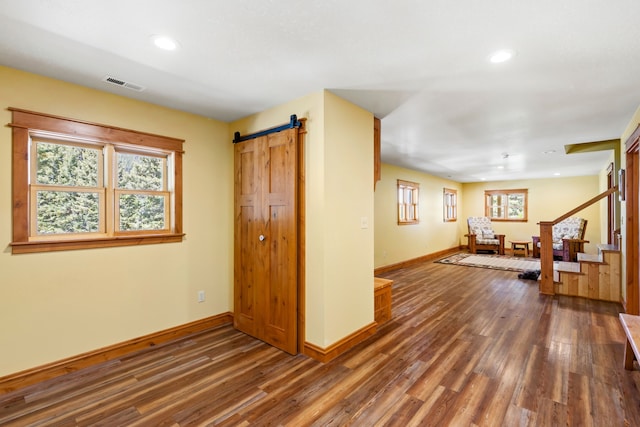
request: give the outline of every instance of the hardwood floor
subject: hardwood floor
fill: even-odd
[[[225,326],[0,396],[0,425],[188,426],[193,425],[247,426],[251,425],[332,426],[418,426],[558,426],[640,426],[640,371],[623,370],[624,335],[618,320],[619,304],[556,296],[539,296],[536,282],[517,280],[517,273],[427,262],[383,275],[393,280],[393,319],[380,327],[376,335],[325,365],[303,356],[292,356]]]

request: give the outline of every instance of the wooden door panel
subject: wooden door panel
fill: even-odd
[[[252,265],[236,261],[249,257],[253,257],[259,249],[257,245],[257,237],[259,233],[260,207],[258,198],[259,194],[259,174],[257,159],[259,157],[258,146],[255,141],[247,141],[246,145],[234,145],[235,151],[234,163],[235,173],[235,216],[234,273],[234,326],[238,329],[253,336],[257,335],[258,323],[256,316],[256,298],[255,294],[256,272]]]
[[[269,282],[265,287],[267,294],[264,299],[270,303],[265,309],[264,328],[264,340],[292,354],[297,352],[297,235],[297,216],[296,193],[297,184],[296,129],[269,135],[268,142],[268,158],[264,194],[265,207],[268,217],[268,233],[270,237],[269,269]]]
[[[280,193],[289,194],[289,189],[292,182],[292,176],[295,172],[295,167],[291,170],[289,146],[293,141],[285,135],[278,135],[278,138],[271,138],[269,142],[269,154],[270,158],[269,167],[269,183],[270,187],[268,190],[268,194]]]
[[[295,232],[291,230],[287,219],[289,206],[272,206],[269,225],[269,233],[272,237],[269,246],[269,280],[265,289],[264,300],[269,301],[265,314],[265,340],[289,352],[294,353],[296,348],[295,334],[292,341],[289,332],[296,329],[296,317],[291,315],[290,308],[296,306],[296,295],[295,288],[292,289],[292,283],[296,283],[295,269],[296,257]]]
[[[255,157],[255,143],[248,142],[248,146],[239,152],[240,160],[240,169],[235,172],[240,173],[240,194],[243,196],[255,196],[258,183],[255,176],[256,172]]]
[[[249,265],[241,264],[235,274],[236,282],[242,285],[237,288],[235,297],[237,302],[235,310],[237,321],[236,327],[241,327],[249,333],[254,333],[255,327],[253,323],[255,319],[254,312],[255,297],[253,284],[257,280],[254,276],[255,270]],[[257,250],[254,237],[257,232],[256,227],[256,223],[253,219],[255,215],[253,206],[240,206],[241,215],[236,219],[239,221],[240,226],[237,230],[237,240],[240,250],[240,257],[252,256]]]
[[[290,129],[237,144],[235,165],[236,171],[236,199],[234,305],[234,323],[238,329],[292,354],[297,354],[297,269],[298,265],[297,250],[297,178],[298,174],[297,143],[297,129]]]

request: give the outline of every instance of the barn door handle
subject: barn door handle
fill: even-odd
[[[259,237],[259,241],[261,241],[261,242],[265,240],[265,236],[261,234]]]

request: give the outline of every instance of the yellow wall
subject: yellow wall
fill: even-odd
[[[373,321],[373,120],[372,114],[326,91],[321,91],[232,123],[229,129],[245,134],[286,122],[292,113],[306,120],[305,152],[306,208],[306,330],[306,341],[325,348]],[[360,223],[363,217],[367,219],[369,227],[363,230]]]
[[[464,208],[462,217],[465,221],[468,216],[482,216],[484,211],[484,191],[499,189],[528,189],[528,221],[523,223],[519,222],[493,222],[494,228],[497,233],[506,235],[506,241],[505,246],[510,247],[508,240],[530,240],[532,235],[539,235],[539,227],[537,223],[541,221],[551,221],[586,202],[600,193],[598,175],[591,176],[526,180],[467,183],[463,184],[464,198]],[[600,243],[600,210],[597,203],[575,215],[588,220],[585,239],[590,241],[585,247],[585,253],[597,253],[596,244]],[[466,244],[466,238],[462,238],[461,244]]]
[[[334,343],[355,331],[373,322],[373,266],[374,238],[373,135],[374,119],[372,114],[330,93],[325,91],[325,162],[324,167],[325,197],[323,233],[324,237],[325,281],[322,285],[325,293],[326,302],[323,315],[325,319],[324,347]]]
[[[461,223],[465,221],[460,215],[463,203],[461,184],[424,173],[388,164],[382,164],[381,179],[376,185],[375,196],[375,268],[380,267],[420,257],[429,254],[458,246],[460,241]],[[419,196],[419,207],[420,223],[411,225],[397,225],[397,183],[398,179],[420,183]],[[443,222],[443,192],[444,188],[456,189],[458,193],[458,222]]]
[[[372,272],[373,268],[373,115],[327,92],[322,91],[229,124],[0,66],[0,105],[24,109],[185,139],[184,174],[184,229],[187,235],[183,243],[21,255],[11,255],[11,130],[7,127],[0,128],[0,211],[4,220],[0,222],[0,238],[6,245],[0,256],[0,323],[6,326],[0,330],[0,343],[4,353],[0,361],[0,376],[58,360],[199,319],[233,310],[233,148],[231,141],[235,130],[245,134],[287,122],[291,113],[307,119],[305,143],[306,193],[306,314],[306,340],[323,348],[373,322]],[[206,302],[197,304],[198,290],[206,291]],[[4,124],[11,121],[10,112],[5,109],[1,113]],[[368,228],[360,228],[363,218],[369,223]]]
[[[0,66],[0,120],[4,125],[12,120],[7,107],[14,107],[184,139],[184,230],[187,238],[181,243],[20,255],[11,255],[11,129],[5,126],[0,127],[0,242],[3,248],[0,257],[0,376],[12,373],[231,310],[233,214],[233,153],[228,125],[214,120],[129,99]],[[197,303],[198,290],[206,291],[206,302]]]
[[[627,140],[636,129],[640,123],[640,107],[638,107],[633,116],[630,120],[621,137],[621,152],[624,153],[626,152],[625,148],[625,144]],[[622,163],[624,166],[625,164],[623,161]]]
[[[457,183],[423,173],[383,163],[382,170],[382,179],[377,185],[375,195],[375,267],[387,266],[462,245],[468,244],[465,235],[467,231],[466,218],[470,216],[482,216],[484,211],[484,191],[498,189],[528,189],[528,222],[520,223],[494,222],[496,232],[506,234],[506,246],[510,248],[508,240],[531,240],[531,236],[539,234],[538,222],[552,220],[599,194],[599,179],[598,175],[581,177],[471,183]],[[420,183],[420,224],[397,226],[396,193],[397,178]],[[587,253],[597,253],[596,243],[601,242],[600,208],[597,204],[579,213],[588,220],[586,239],[591,242],[584,247]],[[443,187],[458,189],[458,221],[453,223],[443,223]]]

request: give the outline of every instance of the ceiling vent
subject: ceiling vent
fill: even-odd
[[[105,82],[137,91],[142,91],[146,88],[144,87],[136,84],[112,77],[113,76],[105,76],[103,79]]]

